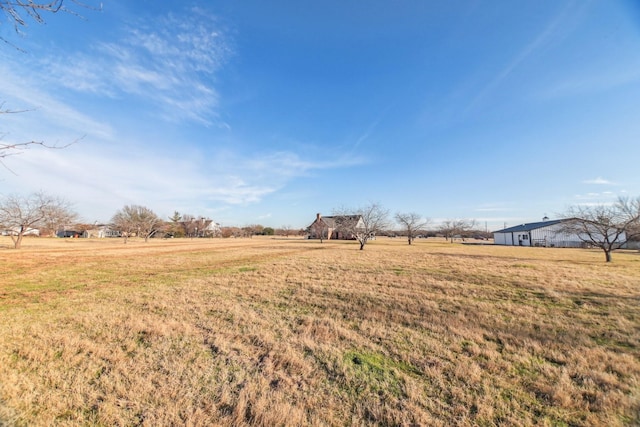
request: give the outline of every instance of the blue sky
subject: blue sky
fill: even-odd
[[[0,192],[4,195],[42,191],[67,198],[86,222],[107,221],[126,204],[144,205],[166,219],[175,212],[210,217],[224,225],[306,226],[320,213],[377,202],[394,212],[416,212],[436,223],[445,219],[468,218],[491,230],[557,216],[572,204],[610,203],[619,196],[640,197],[640,7],[634,0],[552,1],[337,1],[315,2],[285,1],[104,1],[102,12],[75,8],[83,17],[61,14],[45,16],[46,25],[30,22],[19,37],[7,21],[0,23],[0,35],[22,49],[0,45],[0,99],[5,109],[30,111],[0,115],[2,144],[34,140],[61,145],[80,140],[64,150],[30,149],[4,160],[5,169],[0,170]]]

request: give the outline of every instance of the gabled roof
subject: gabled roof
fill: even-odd
[[[557,220],[553,220],[531,223],[523,224],[516,226],[511,227],[496,231],[493,233],[504,233],[517,232],[530,231],[541,228],[557,224],[563,222],[567,221],[567,219],[561,219]]]
[[[312,225],[319,220],[323,222],[328,228],[337,228],[341,225],[355,225],[359,221],[362,216],[360,215],[339,215],[337,216],[322,216],[316,219]]]

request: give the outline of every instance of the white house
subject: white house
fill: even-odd
[[[559,219],[518,225],[493,232],[494,240],[494,244],[512,246],[530,246],[553,247],[585,247],[586,245],[577,234],[569,233],[565,233],[561,231],[563,223],[570,220],[566,219]]]

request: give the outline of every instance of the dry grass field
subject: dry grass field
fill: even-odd
[[[356,243],[291,239],[224,239],[131,241],[26,238],[22,251],[10,249],[10,240],[0,240],[0,426],[75,425],[227,425],[302,426],[419,425],[423,426],[478,425],[620,426],[640,424],[640,253],[616,251],[613,263],[607,265],[601,252],[587,250],[470,246],[425,240],[409,246],[401,239],[377,239],[360,252]]]

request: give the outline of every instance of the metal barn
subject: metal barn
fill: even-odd
[[[559,219],[518,225],[493,232],[494,240],[494,244],[512,246],[529,246],[552,247],[584,247],[585,243],[575,234],[569,234],[561,232],[562,223],[569,220],[563,219]]]

